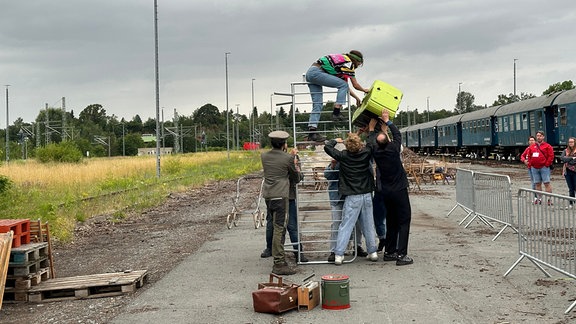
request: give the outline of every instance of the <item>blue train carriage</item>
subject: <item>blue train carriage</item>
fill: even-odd
[[[497,143],[498,134],[497,131],[498,125],[495,116],[496,111],[502,106],[498,105],[474,111],[463,115],[460,121],[461,127],[461,148],[459,152],[460,156],[471,158],[497,159],[499,155],[493,150]]]
[[[437,130],[438,153],[444,155],[455,156],[458,151],[462,145],[462,141],[461,122],[462,115],[457,115],[439,120],[436,126]]]
[[[417,152],[420,150],[420,134],[419,130],[418,125],[411,125],[413,126],[408,126],[403,128],[400,130],[402,135],[402,141],[404,146],[410,148],[412,151]]]
[[[561,152],[566,146],[569,137],[576,137],[576,89],[571,90],[563,91],[557,96],[555,98],[553,102],[553,111],[555,119],[555,131],[551,134],[546,134],[546,140],[553,146],[559,145],[556,155],[559,156]]]
[[[498,144],[496,148],[499,155],[504,157],[509,160],[518,160],[520,155],[526,147],[529,135],[535,135],[538,130],[543,130],[550,144],[555,146],[554,115],[554,110],[552,103],[559,93],[533,98],[504,105],[496,111],[496,116],[498,124],[497,132]]]
[[[437,125],[440,120],[432,121],[416,125],[419,130],[420,134],[419,139],[420,137],[420,152],[429,155],[436,154],[438,147],[438,140]]]

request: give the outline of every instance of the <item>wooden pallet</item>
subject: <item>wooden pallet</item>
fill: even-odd
[[[47,281],[50,277],[49,268],[44,268],[34,274],[29,274],[31,275],[21,277],[19,276],[7,276],[6,281],[5,288],[7,289],[11,288],[17,290],[26,290],[41,283],[43,281]]]
[[[46,302],[63,300],[95,298],[115,296],[133,292],[138,288],[142,287],[147,277],[147,270],[138,270],[136,271],[100,274],[50,279],[35,286],[27,291],[29,302]]]
[[[12,266],[24,265],[28,263],[33,261],[37,261],[41,258],[45,258],[48,257],[48,243],[44,242],[45,243],[31,243],[22,245],[16,248],[12,248],[10,258],[9,265]]]

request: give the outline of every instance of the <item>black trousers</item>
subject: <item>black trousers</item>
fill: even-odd
[[[385,253],[392,253],[396,252],[400,255],[406,255],[408,252],[408,245],[411,217],[411,207],[407,188],[402,190],[393,192],[384,192],[384,203],[386,210],[386,240]]]

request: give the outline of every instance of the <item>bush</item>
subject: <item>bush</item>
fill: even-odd
[[[43,163],[54,162],[76,163],[81,162],[82,158],[82,152],[73,144],[69,142],[64,142],[56,144],[49,144],[48,146],[36,149],[36,157],[38,161]]]
[[[8,178],[2,175],[0,175],[0,194],[2,194],[9,190],[12,184],[11,180]]]

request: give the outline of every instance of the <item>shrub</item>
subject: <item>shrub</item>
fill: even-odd
[[[9,190],[12,184],[12,182],[9,178],[2,175],[0,175],[0,194],[4,193],[8,190]]]
[[[77,163],[82,160],[82,152],[73,144],[69,142],[63,142],[56,144],[49,144],[48,146],[36,149],[36,157],[39,161],[43,163],[54,162]]]

